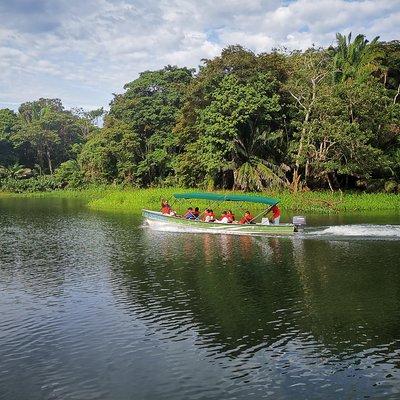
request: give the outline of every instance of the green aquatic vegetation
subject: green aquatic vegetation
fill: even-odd
[[[32,198],[43,198],[76,199],[80,199],[89,201],[95,199],[105,196],[108,193],[115,190],[114,188],[98,186],[90,186],[80,190],[72,189],[61,189],[49,191],[41,192],[43,191],[17,193],[4,191],[0,193],[0,197]]]
[[[172,194],[196,190],[192,189],[174,188],[126,189],[104,186],[94,186],[81,190],[59,190],[48,192],[41,192],[17,194],[1,192],[0,197],[11,196],[33,198],[62,198],[81,199],[86,201],[88,208],[98,211],[130,213],[139,214],[143,208],[155,210],[160,209],[161,199],[167,199],[175,210],[179,213],[183,213],[188,206],[197,207],[202,211],[206,208],[211,207],[218,213],[226,209],[232,209],[237,216],[242,215],[248,207],[255,215],[266,209],[263,205],[255,204],[228,202],[222,203],[218,202],[210,203],[206,201],[194,200],[175,200]],[[357,211],[400,211],[400,196],[396,194],[378,193],[346,193],[322,191],[314,192],[301,192],[294,194],[287,191],[277,192],[247,193],[251,195],[262,195],[279,199],[281,210],[290,213],[333,213]],[[244,192],[235,192],[242,195]],[[219,194],[225,191],[218,191]]]
[[[158,188],[156,189],[139,189],[115,190],[111,191],[104,196],[96,199],[91,200],[88,204],[89,208],[96,210],[108,211],[113,210],[121,212],[140,212],[141,208],[156,209],[160,208],[161,199],[168,199],[172,204],[173,193],[184,191],[182,189],[172,188]]]
[[[347,211],[363,211],[396,210],[400,209],[400,195],[380,193],[375,194],[344,193],[334,192],[327,192],[303,192],[295,194],[288,192],[265,192],[257,194],[278,198],[282,209],[289,212],[332,213]],[[187,206],[197,206],[202,210],[207,207],[211,207],[217,211],[228,208],[240,215],[249,205],[233,203],[218,203],[210,204],[204,201],[173,201],[173,193],[186,191],[180,188],[165,188],[161,189],[143,189],[110,191],[103,196],[90,201],[88,205],[91,209],[97,210],[139,213],[142,208],[159,210],[161,199],[166,198],[178,212],[183,212]],[[261,212],[265,206],[252,204],[250,209],[255,213]]]

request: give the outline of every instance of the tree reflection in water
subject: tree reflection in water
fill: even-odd
[[[322,241],[293,238],[260,237],[204,234],[179,234],[145,231],[140,239],[140,254],[136,253],[136,261],[115,259],[114,274],[122,274],[123,280],[117,279],[134,310],[138,305],[170,331],[181,319],[189,329],[195,329],[199,337],[199,346],[205,340],[216,353],[224,353],[232,358],[255,348],[271,348],[276,344],[288,343],[295,340],[306,347],[311,343],[316,344],[314,350],[325,359],[334,355],[344,358],[361,350],[371,348],[387,342],[397,328],[398,317],[393,320],[393,311],[398,305],[398,281],[384,276],[378,271],[373,273],[379,286],[371,297],[371,282],[362,280],[362,269],[358,267],[360,274],[352,274],[346,267],[346,262],[352,265],[365,265],[362,259],[370,260],[377,249],[374,243],[362,258],[355,243]],[[381,320],[382,312],[391,313],[386,329],[382,332]],[[376,300],[384,285],[386,294],[392,292],[385,302]],[[118,254],[127,253],[122,249]],[[168,317],[163,317],[168,309]]]

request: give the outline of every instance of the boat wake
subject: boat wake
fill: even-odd
[[[384,225],[362,224],[356,224],[352,225],[340,225],[316,227],[308,227],[304,230],[294,235],[302,238],[341,239],[351,238],[358,239],[385,239],[400,240],[400,225]],[[144,223],[143,228],[149,228],[155,231],[177,233],[204,233],[230,235],[249,235],[260,236],[260,233],[254,233],[235,231],[228,231],[221,229],[201,229],[200,227],[180,226],[163,222],[153,222],[150,226]],[[279,236],[277,235],[269,235],[265,233],[261,236]]]
[[[305,236],[332,237],[342,237],[375,238],[396,239],[400,239],[400,225],[383,225],[361,224],[357,224],[355,225],[343,225],[324,227],[313,229],[308,230],[305,232]]]
[[[201,233],[213,234],[232,235],[236,235],[269,236],[268,234],[258,232],[240,231],[241,225],[232,225],[232,230],[220,229],[216,228],[210,229],[198,227],[186,226],[165,223],[165,222],[152,221],[150,226],[147,222],[142,225],[143,228],[148,228],[154,231],[164,232],[179,233],[190,233],[197,234]],[[277,236],[279,235],[274,234],[270,236]]]
[[[149,224],[145,223],[141,227],[146,228],[156,231],[164,232],[183,233],[201,233],[206,230],[205,229],[203,230],[186,226],[178,226],[173,224],[159,223],[152,223],[151,226]]]

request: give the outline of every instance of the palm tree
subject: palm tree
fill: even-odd
[[[248,130],[243,134],[235,138],[234,142],[232,167],[234,179],[234,188],[247,191],[256,190],[261,190],[268,186],[282,187],[288,184],[285,176],[284,169],[270,161],[267,161],[263,155],[267,152],[266,144],[279,138],[281,132],[271,133],[266,131],[262,131],[258,128]]]
[[[369,77],[373,72],[377,71],[379,67],[377,61],[382,55],[382,53],[378,46],[379,36],[375,37],[370,43],[362,34],[357,35],[353,42],[351,41],[352,37],[351,32],[347,37],[337,32],[336,36],[337,42],[337,48],[335,49],[333,61],[334,65],[334,74],[333,78],[335,83],[345,82],[350,79],[363,81]]]
[[[264,160],[258,157],[251,157],[250,159],[242,164],[234,170],[234,174],[235,188],[244,190],[246,191],[261,190],[267,186],[276,186],[280,187],[285,185],[285,181],[280,168],[275,165]]]
[[[16,162],[14,165],[10,166],[7,169],[9,178],[16,179],[20,177],[24,172],[24,166]]]

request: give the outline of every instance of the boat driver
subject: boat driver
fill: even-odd
[[[272,212],[271,223],[275,225],[278,225],[280,221],[281,212],[278,206],[276,205],[275,205],[271,208],[270,212]]]

